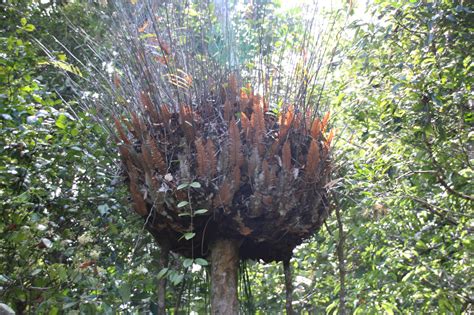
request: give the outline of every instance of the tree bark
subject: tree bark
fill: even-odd
[[[158,283],[157,294],[158,298],[157,299],[158,309],[157,311],[158,315],[166,315],[166,277],[161,278]],[[169,246],[162,246],[161,249],[159,258],[158,262],[160,270],[168,267],[169,259]]]
[[[211,247],[211,314],[218,315],[237,315],[239,312],[239,307],[237,289],[238,289],[237,276],[239,261],[239,248],[236,241],[224,239],[217,239]]]
[[[346,273],[345,258],[344,248],[345,238],[346,237],[344,232],[343,225],[342,216],[341,218],[339,203],[334,195],[335,210],[338,228],[339,234],[339,238],[337,246],[337,254],[338,258],[340,290],[339,291],[339,315],[346,315],[345,300],[346,291],[345,286],[345,277]]]
[[[293,291],[292,278],[290,262],[289,260],[285,260],[284,262],[283,260],[284,272],[285,279],[286,295],[286,305],[285,303],[286,310],[286,314],[289,315],[293,315],[295,314],[292,306],[292,295]]]

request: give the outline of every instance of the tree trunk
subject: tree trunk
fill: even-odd
[[[292,297],[293,291],[292,278],[290,262],[289,260],[285,260],[284,262],[283,260],[284,272],[285,279],[286,295],[286,305],[285,303],[286,310],[286,314],[289,315],[293,315],[295,314],[292,306]]]
[[[166,277],[163,277],[163,278],[159,280],[157,289],[158,303],[158,315],[166,315]],[[160,252],[159,260],[158,262],[160,270],[168,267],[169,259],[169,246],[165,245],[161,247]]]
[[[337,246],[337,251],[339,271],[340,290],[339,291],[339,315],[346,315],[345,300],[345,280],[346,270],[345,261],[344,244],[346,235],[344,233],[342,217],[341,217],[339,204],[336,197],[334,196],[335,207],[335,211],[337,220],[339,235],[339,240]]]
[[[239,249],[236,241],[223,239],[217,239],[211,247],[211,313],[215,315],[237,315],[239,312],[239,307],[237,290],[238,286],[237,280],[237,276],[239,260]]]

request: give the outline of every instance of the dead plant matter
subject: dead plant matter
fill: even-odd
[[[127,118],[115,117],[118,143],[128,179],[134,208],[138,214],[147,218],[147,228],[155,237],[158,242],[165,241],[171,244],[171,249],[190,258],[208,255],[208,245],[218,238],[228,238],[241,240],[240,253],[241,258],[262,259],[266,261],[290,259],[293,248],[319,228],[328,214],[325,188],[330,170],[329,152],[330,138],[323,135],[328,119],[308,121],[290,105],[278,116],[265,110],[264,100],[247,88],[238,90],[233,82],[237,79],[232,74],[226,87],[222,89],[221,103],[205,102],[192,108],[182,103],[178,111],[170,113],[168,106],[151,104],[149,97],[142,97],[142,111]],[[190,241],[183,237],[187,233],[196,233]]]
[[[236,40],[240,19],[233,20],[232,8],[225,1],[219,9],[203,2],[159,1],[133,1],[122,0],[113,3],[111,26],[114,48],[102,55],[99,45],[93,45],[105,72],[94,68],[95,76],[88,78],[90,86],[98,92],[83,97],[85,107],[94,109],[96,118],[100,120],[116,140],[135,212],[145,218],[146,226],[159,243],[187,257],[207,257],[214,241],[227,238],[239,242],[239,254],[241,259],[288,260],[294,248],[318,229],[328,215],[326,186],[331,168],[329,154],[333,131],[328,132],[329,112],[320,120],[321,107],[330,103],[324,96],[326,81],[333,65],[337,43],[332,36],[337,28],[335,15],[318,21],[312,13],[302,23],[306,39],[295,45],[287,44],[279,47],[268,44],[264,52],[261,47],[250,54]],[[266,31],[261,25],[254,39],[262,45]],[[262,4],[249,8],[258,16],[266,15]],[[83,63],[94,65],[94,59]],[[316,13],[316,7],[309,11]]]

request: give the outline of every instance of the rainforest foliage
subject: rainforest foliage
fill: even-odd
[[[345,3],[340,12],[329,12],[325,15],[344,27],[344,31],[334,35],[339,41],[334,57],[328,61],[331,70],[319,99],[332,114],[330,124],[337,132],[333,142],[333,176],[327,187],[330,191],[332,213],[322,229],[296,249],[290,264],[293,269],[293,306],[295,311],[316,314],[393,314],[416,313],[460,314],[473,312],[474,271],[473,252],[474,210],[473,160],[474,120],[473,77],[474,9],[468,1],[403,1],[377,0],[366,8],[357,7],[357,3]],[[106,72],[106,62],[83,48],[92,40],[107,48],[110,44],[106,36],[110,8],[90,1],[6,1],[0,4],[0,300],[19,313],[60,314],[136,312],[157,312],[157,282],[164,277],[168,279],[166,300],[169,313],[209,313],[209,273],[207,260],[188,260],[171,253],[169,268],[159,269],[159,250],[143,227],[143,221],[131,212],[116,150],[104,128],[96,119],[98,112],[81,106],[77,96],[88,92],[91,65],[80,62],[87,59]],[[306,12],[297,8],[284,11],[281,1],[258,0],[253,4],[261,10],[242,5],[237,17],[241,26],[233,36],[243,52],[234,62],[248,69],[254,67],[252,56],[263,55],[263,62],[271,64],[270,51],[282,45],[296,45],[305,38],[300,18]],[[282,265],[241,262],[239,296],[242,314],[272,314],[284,311],[285,289]],[[265,26],[265,36],[255,32],[255,22]]]

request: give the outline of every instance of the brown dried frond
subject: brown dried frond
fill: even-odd
[[[241,124],[245,139],[249,140],[250,124],[250,122],[247,116],[244,112],[241,112]]]
[[[136,168],[134,168],[135,172],[137,168],[143,168],[143,163],[141,159],[139,158],[139,154],[135,151],[131,145],[123,145],[122,148],[121,154],[125,154],[123,155],[127,157],[127,170],[129,170],[128,166],[128,162],[133,163],[133,164]]]
[[[244,224],[243,219],[240,214],[240,212],[238,212],[234,219],[237,223],[239,227],[239,231],[241,235],[246,236],[250,235],[253,231],[253,230],[248,227]]]
[[[118,119],[114,117],[114,123],[118,133],[120,139],[125,143],[130,145],[131,143],[127,136],[126,135],[124,130],[121,124],[118,120]]]
[[[152,105],[152,102],[148,94],[145,91],[141,91],[139,97],[144,109],[148,110]]]
[[[329,164],[326,159],[325,163],[326,162],[323,168],[322,175],[322,177],[328,179],[328,177],[332,170],[332,166],[330,162]]]
[[[251,96],[248,94],[244,88],[243,87],[240,91],[240,111],[243,112],[247,113],[249,114],[251,110],[253,105]]]
[[[141,33],[143,33],[145,31],[149,24],[149,22],[150,21],[146,20],[141,27],[138,28],[138,32]]]
[[[141,46],[137,48],[139,49],[138,50],[136,56],[137,54],[138,60],[141,63],[143,63],[146,58],[145,57],[145,52],[142,46]]]
[[[248,163],[248,176],[252,178],[256,175],[256,170],[257,170],[259,165],[260,159],[257,147],[253,147],[251,156],[250,157]]]
[[[273,202],[273,197],[270,195],[262,195],[262,200],[263,204],[267,206],[271,206]]]
[[[130,181],[130,192],[132,197],[133,203],[133,207],[135,211],[136,212],[140,215],[145,217],[148,213],[145,201],[143,197],[138,188],[138,185],[134,182]]]
[[[208,138],[205,148],[208,165],[209,176],[213,177],[216,175],[217,171],[217,165],[216,152],[214,144],[212,140]]]
[[[291,146],[290,139],[288,139],[283,146],[282,151],[282,162],[283,170],[284,168],[287,172],[291,172],[292,168],[291,157]]]
[[[242,165],[243,161],[243,155],[241,151],[241,145],[240,132],[238,127],[234,118],[232,118],[229,124],[229,156],[230,166],[232,167],[236,165],[240,167]]]
[[[140,129],[143,133],[144,136],[149,128],[147,126],[147,124],[146,124],[144,119],[139,119]]]
[[[154,168],[158,170],[159,174],[163,175],[165,174],[167,169],[166,164],[156,142],[153,138],[153,137],[149,136],[147,139],[147,143],[150,149],[151,154],[151,158],[153,163]]]
[[[325,142],[325,146],[327,150],[329,150],[331,143],[334,137],[335,131],[336,130],[332,129],[331,130]]]
[[[166,126],[168,126],[171,118],[171,114],[169,110],[168,105],[164,104],[162,104],[160,108],[161,116],[162,120]]]
[[[312,139],[311,142],[309,150],[307,156],[307,161],[305,167],[305,171],[307,177],[315,175],[317,169],[320,162],[320,151],[319,146],[317,140]]]
[[[134,161],[134,162],[138,169],[147,172],[149,172],[148,165],[145,161],[145,159],[143,155],[143,151],[142,153],[138,153],[136,151],[134,155],[135,156]],[[134,153],[132,150],[131,154],[133,154]]]
[[[143,92],[140,93],[140,98],[141,102],[143,105],[145,110],[149,115],[154,123],[158,123],[160,122],[159,115],[154,105],[153,104],[149,95],[143,91]]]
[[[142,162],[145,173],[151,175],[151,170],[155,168],[154,167],[150,151],[146,143],[142,143],[141,148],[141,152]]]
[[[206,154],[204,146],[201,138],[198,138],[195,142],[196,152],[197,168],[197,172],[198,176],[203,177],[205,177],[207,173],[207,166]]]
[[[263,110],[262,105],[260,101],[254,102],[253,111],[251,118],[251,125],[253,129],[253,136],[252,143],[258,147],[260,156],[263,157],[265,153],[265,148],[263,145],[263,136],[265,132],[265,123]]]
[[[180,105],[180,112],[181,126],[186,138],[188,142],[189,143],[193,143],[195,137],[194,122],[192,109],[189,106],[185,105]]]
[[[247,112],[248,106],[247,106],[248,104],[248,100],[246,97],[245,99],[241,97],[238,104],[241,113],[249,113]]]
[[[232,105],[230,101],[228,100],[227,99],[224,103],[223,114],[225,121],[229,121],[232,117],[233,119],[233,114]]]
[[[263,110],[263,98],[259,95],[252,95],[252,99],[251,97],[252,103],[252,107],[254,110],[257,106]]]
[[[231,92],[237,94],[237,79],[235,73],[232,73],[229,77],[229,88]]]
[[[280,141],[284,141],[286,136],[288,133],[290,126],[284,121],[282,121],[281,125],[280,123],[279,137]]]
[[[280,143],[279,139],[276,139],[272,144],[270,148],[271,155],[272,159],[276,154],[277,156],[277,153],[279,149]]]
[[[268,112],[268,107],[269,109],[268,103],[264,98],[263,100],[263,112],[266,113]]]
[[[177,72],[181,73],[179,77],[183,83],[188,87],[191,87],[193,83],[193,77],[188,73],[187,73],[181,69],[177,69]]]
[[[121,86],[121,82],[119,74],[116,72],[114,72],[113,77],[113,83],[115,87],[115,88],[119,88]]]
[[[293,118],[292,120],[294,128],[298,130],[302,127],[303,124],[302,123],[304,120],[301,112],[297,113],[295,113]]]
[[[312,138],[316,140],[320,138],[319,137],[321,130],[321,126],[319,118],[316,118],[313,122],[311,126],[311,134]]]
[[[181,72],[180,75],[176,74],[165,74],[164,76],[168,78],[168,82],[173,85],[177,87],[182,89],[187,90],[191,87],[192,81],[192,77],[188,75],[187,74],[182,76]],[[180,72],[180,69],[177,70]]]
[[[231,189],[231,186],[227,180],[225,180],[221,185],[217,194],[214,198],[213,200],[213,204],[216,208],[217,207],[227,206],[231,204],[233,197],[233,193]]]
[[[138,173],[134,165],[131,160],[127,160],[126,163],[127,174],[130,181],[131,182],[136,183],[134,184],[138,185]]]
[[[322,122],[321,123],[321,132],[324,132],[327,126],[328,122],[330,118],[330,112],[328,111],[323,118]]]
[[[280,141],[284,140],[289,130],[294,118],[294,108],[291,104],[287,109],[280,117],[280,130],[279,135]]]
[[[284,117],[286,124],[290,124],[292,123],[295,116],[294,106],[293,105],[289,105],[284,115]]]
[[[160,48],[164,54],[169,55],[171,54],[171,50],[169,44],[162,40],[163,39],[158,39],[158,41]]]
[[[121,156],[123,161],[125,162],[127,161],[131,161],[130,153],[126,146],[122,144],[119,144],[118,147],[120,155]]]
[[[237,89],[237,79],[235,74],[234,73],[229,76],[228,98],[229,97],[230,102],[235,102],[238,90]]]
[[[184,121],[190,121],[191,119],[190,114],[190,110],[187,105],[183,104],[180,104],[179,107],[179,111],[180,123],[183,124],[186,122]]]
[[[240,185],[240,180],[241,176],[240,167],[237,165],[235,165],[232,172],[232,185],[233,191],[237,191],[239,189]]]
[[[133,129],[135,133],[133,134],[139,139],[140,139],[142,134],[143,134],[144,130],[140,130],[142,125],[139,118],[135,112],[133,112],[131,113],[132,119],[132,123]]]
[[[128,131],[136,138],[138,138],[138,135],[134,129],[131,123],[128,119],[123,116],[122,115],[121,120],[125,125],[126,126]]]
[[[164,65],[166,65],[169,61],[167,60],[169,60],[167,56],[162,57],[160,56],[155,56],[154,59],[156,61]]]
[[[276,176],[274,172],[271,168],[267,161],[267,160],[264,159],[262,163],[262,172],[264,176],[264,184],[267,189],[272,186],[275,182],[276,178]]]

